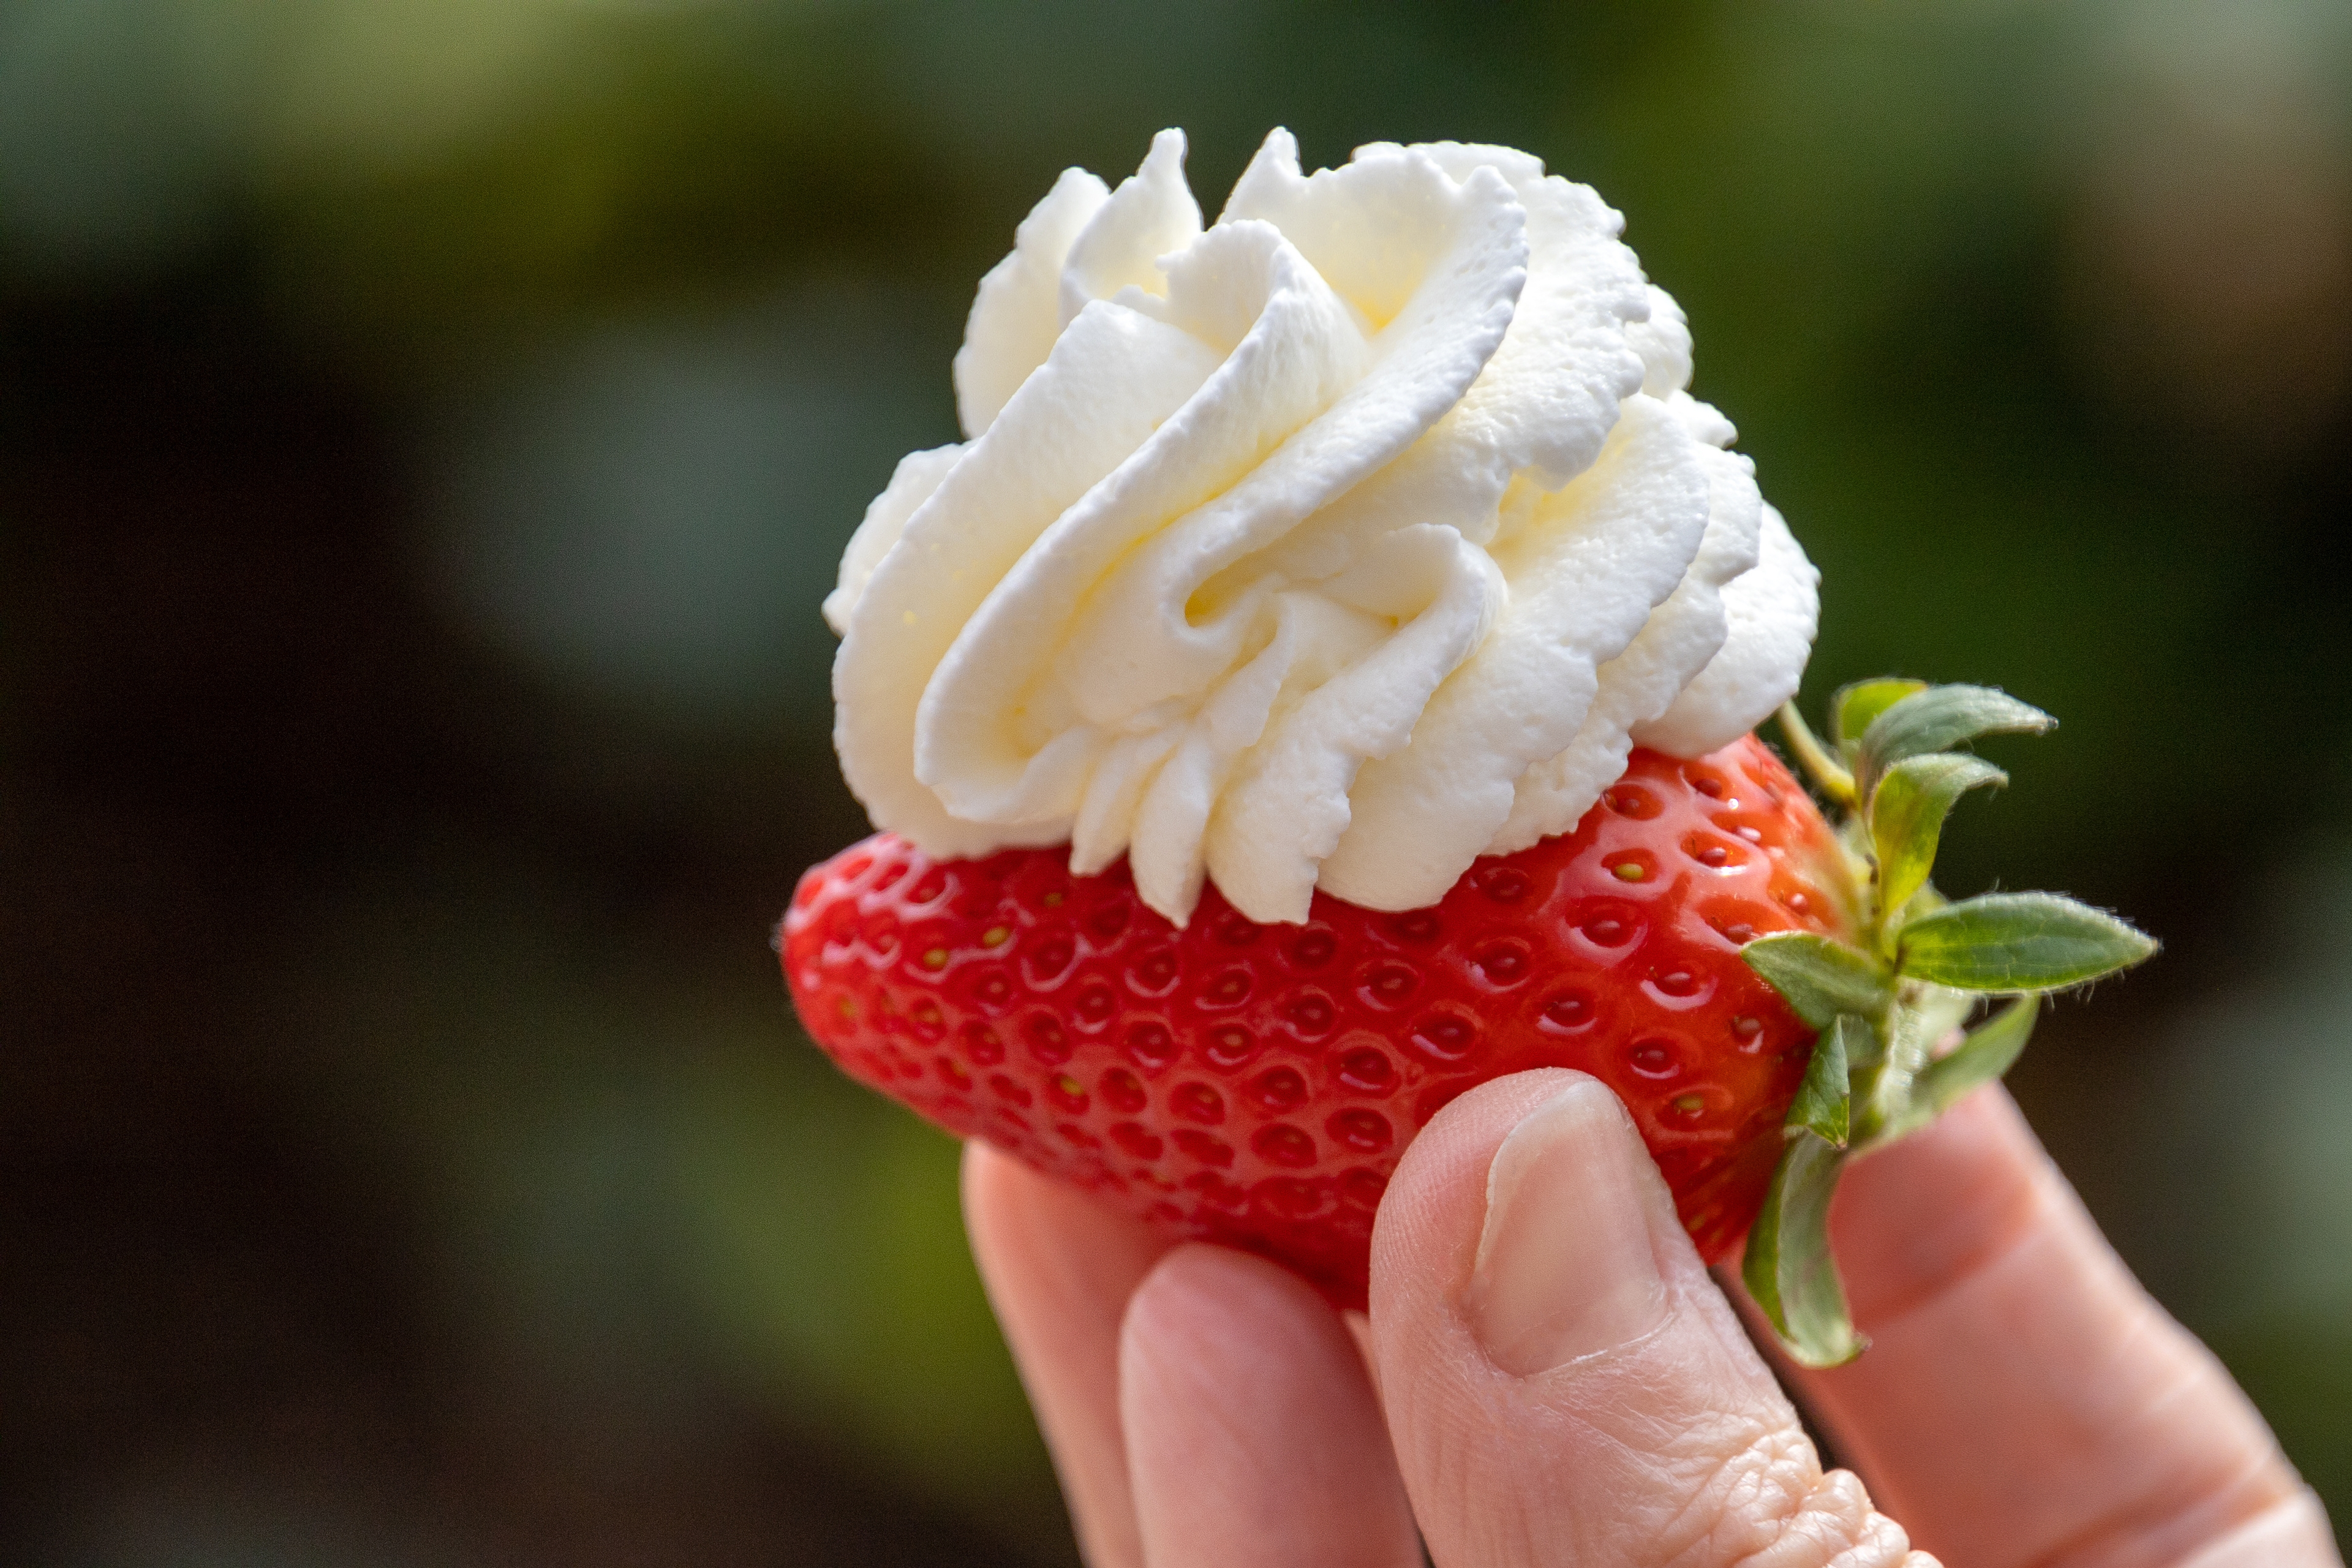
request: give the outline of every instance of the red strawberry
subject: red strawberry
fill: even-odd
[[[1177,1237],[1214,1238],[1284,1260],[1344,1304],[1364,1300],[1370,1218],[1403,1143],[1449,1100],[1489,1078],[1539,1066],[1577,1067],[1612,1085],[1629,1106],[1702,1252],[1719,1259],[1747,1233],[1742,1279],[1793,1358],[1820,1367],[1860,1353],[1825,1234],[1831,1196],[1847,1158],[1906,1135],[2011,1064],[2032,1031],[2040,998],[2142,962],[2157,944],[2116,917],[2053,894],[1996,892],[1952,902],[1927,879],[1946,818],[1960,797],[2007,777],[1959,746],[1983,734],[2044,732],[2050,716],[1992,689],[1883,678],[1840,690],[1825,743],[1787,706],[1781,724],[1814,785],[1849,814],[1834,835],[1780,763],[1751,736],[1696,763],[1641,752],[1572,834],[1477,863],[1433,907],[1384,915],[1318,894],[1304,925],[1263,927],[1239,916],[1211,889],[1183,931],[1140,906],[1124,868],[1073,879],[1059,850],[939,863],[884,833],[806,874],[783,921],[779,949],[803,1020],[841,1067],[960,1134],[987,1137],[1040,1169],[1105,1194]],[[1963,1032],[1983,999],[2016,999]]]
[[[1171,1234],[1244,1247],[1291,1265],[1343,1304],[1362,1305],[1371,1215],[1404,1142],[1452,1098],[1493,1077],[1545,1065],[1578,1068],[1612,1086],[1631,1110],[1703,1253],[1725,1257],[1754,1220],[1784,1144],[1783,1121],[1805,1073],[1814,1031],[1738,955],[1757,934],[1794,930],[1852,937],[1856,899],[1835,839],[1805,792],[1761,743],[1751,736],[1696,763],[1643,751],[1571,834],[1477,863],[1432,908],[1381,914],[1318,893],[1305,925],[1258,926],[1209,890],[1181,931],[1138,901],[1124,863],[1097,877],[1072,877],[1063,850],[1006,851],[981,860],[935,861],[891,834],[877,835],[805,874],[782,924],[782,963],[803,1023],[841,1068],[960,1135],[985,1137],[1036,1168],[1104,1194]]]

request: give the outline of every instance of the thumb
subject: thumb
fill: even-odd
[[[1586,1075],[1549,1069],[1502,1079],[1462,1097],[1410,1145],[1382,1203],[1373,1238],[1370,1297],[1373,1351],[1395,1447],[1417,1516],[1441,1568],[1517,1568],[1565,1564],[1769,1565],[1778,1568],[1933,1568],[1847,1472],[1822,1473],[1811,1444],[1677,1222],[1670,1196],[1615,1095]]]

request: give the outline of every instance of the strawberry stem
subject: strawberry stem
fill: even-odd
[[[1960,797],[1979,786],[2006,784],[2006,775],[1971,755],[1948,750],[1988,732],[2043,733],[2054,721],[1998,690],[1884,679],[1847,687],[1839,695],[1833,732],[1852,768],[1821,742],[1791,702],[1779,712],[1790,749],[1821,790],[1849,813],[1838,838],[1855,885],[1870,889],[1853,943],[1797,931],[1758,937],[1742,947],[1742,958],[1818,1031],[1811,1065],[1786,1121],[1789,1141],[1748,1242],[1742,1279],[1796,1362],[1819,1368],[1852,1360],[1867,1343],[1852,1325],[1825,1229],[1829,1201],[1846,1159],[1922,1129],[1967,1091],[2000,1077],[2021,1051],[2037,1016],[2039,995],[2083,984],[2146,960],[2158,943],[2123,921],[2056,894],[1990,894],[1951,903],[1928,880],[1945,820]],[[1965,1037],[1957,1032],[1981,996],[2020,998]]]
[[[1852,808],[1855,802],[1855,780],[1853,774],[1832,756],[1807,724],[1792,700],[1783,703],[1777,715],[1789,745],[1805,772],[1826,795],[1841,807]]]

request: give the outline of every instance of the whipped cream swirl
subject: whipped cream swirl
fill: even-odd
[[[1692,342],[1682,314],[1618,238],[1622,220],[1594,194],[1510,149],[1450,144],[1365,146],[1343,167],[1302,175],[1291,136],[1274,132],[1207,228],[1182,174],[1183,137],[1171,130],[1118,189],[1072,168],[1018,227],[1015,249],[982,281],[953,373],[965,442],[906,457],[849,544],[824,614],[843,639],[835,668],[837,746],[848,781],[876,823],[945,857],[1069,842],[1072,870],[1086,875],[1127,854],[1142,900],[1181,924],[1209,879],[1254,921],[1303,921],[1316,888],[1376,910],[1432,904],[1478,858],[1570,829],[1640,744],[1695,756],[1733,741],[1794,692],[1816,629],[1816,573],[1759,489],[1725,418],[1688,395]]]

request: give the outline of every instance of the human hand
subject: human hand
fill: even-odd
[[[1877,1489],[1883,1515],[1852,1473],[1822,1471],[1811,1442],[1675,1220],[1664,1185],[1613,1095],[1584,1075],[1549,1069],[1496,1080],[1455,1100],[1410,1146],[1381,1205],[1373,1238],[1370,1322],[1349,1325],[1288,1273],[1236,1251],[1160,1243],[1136,1224],[975,1142],[965,1155],[966,1216],[984,1279],[1053,1451],[1085,1553],[1095,1568],[1417,1565],[1416,1520],[1439,1568],[1599,1564],[1633,1568],[1933,1568],[1905,1531],[1957,1568],[2340,1568],[2323,1512],[2218,1363],[2138,1289],[1998,1088],[1977,1093],[1927,1131],[1856,1163],[1845,1180],[1832,1227],[1856,1320],[1875,1344],[1849,1367],[1790,1375]]]

